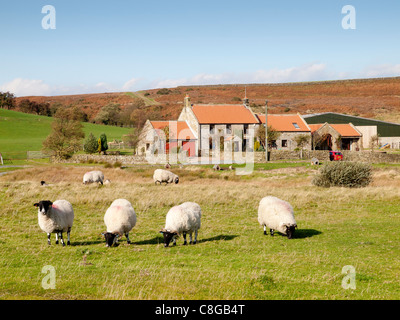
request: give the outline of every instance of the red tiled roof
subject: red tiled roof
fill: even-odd
[[[272,114],[268,114],[268,126],[271,126],[275,130],[281,132],[310,132],[310,130],[307,126],[303,120],[300,115],[288,115]],[[257,115],[261,122],[261,123],[265,124],[265,115],[260,114]]]
[[[361,134],[350,124],[332,124],[326,123],[330,126],[335,130],[343,137],[361,137]],[[321,128],[324,124],[309,124],[310,129],[311,127],[311,132],[313,133],[317,130]]]
[[[150,121],[151,124],[156,131],[161,130],[162,130],[166,127],[170,126],[170,139],[187,140],[189,140],[196,139],[195,135],[189,127],[186,121]]]
[[[193,105],[192,109],[197,119],[200,124],[255,124],[259,123],[258,119],[256,118],[250,110],[243,105]]]

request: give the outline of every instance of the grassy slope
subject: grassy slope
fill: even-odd
[[[179,185],[154,186],[151,177],[154,167],[143,166],[129,169],[102,169],[113,184],[101,187],[81,185],[81,175],[88,169],[60,166],[19,170],[0,178],[0,196],[2,236],[0,240],[0,299],[7,299],[89,299],[396,299],[400,298],[399,265],[400,249],[398,245],[400,222],[398,218],[400,166],[374,168],[374,184],[364,189],[318,188],[309,184],[315,170],[303,165],[299,168],[283,168],[265,171],[260,167],[251,179],[235,176],[233,172],[214,172],[211,168],[191,167],[184,169],[173,168],[181,177]],[[184,201],[195,201],[201,205],[203,213],[198,245],[184,247],[180,238],[176,247],[164,248],[159,230],[164,226],[165,216],[170,207]],[[75,221],[71,235],[72,247],[63,247],[55,245],[47,246],[46,235],[38,228],[36,208],[31,205],[41,199],[61,199],[70,199],[75,211]],[[295,239],[289,240],[278,235],[274,237],[264,236],[257,220],[258,201],[269,193],[291,202],[295,209],[298,228]],[[106,209],[115,198],[125,198],[131,201],[138,215],[138,222],[131,234],[132,245],[127,245],[124,237],[118,248],[106,248],[100,234],[105,229],[103,218]],[[341,285],[343,277],[342,268],[350,264],[356,268],[356,290],[344,290]],[[40,272],[45,265],[52,265],[56,271],[56,290],[44,290],[40,284],[45,275]],[[53,183],[49,188],[37,188],[39,177]]]
[[[53,118],[28,114],[19,112],[0,109],[0,152],[4,154],[17,155],[17,157],[26,156],[26,151],[36,151],[41,150],[43,140],[51,133],[51,125]],[[108,140],[111,141],[114,139],[121,139],[122,135],[128,133],[130,129],[124,128],[98,125],[89,123],[83,123],[85,136],[87,136],[91,131],[97,138],[102,132],[106,133]]]

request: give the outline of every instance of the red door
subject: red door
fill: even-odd
[[[182,149],[186,151],[187,151],[187,155],[190,157],[194,157],[195,155],[195,142],[191,141],[183,141],[182,144]]]

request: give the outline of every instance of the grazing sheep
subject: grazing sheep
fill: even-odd
[[[269,196],[262,198],[259,204],[258,213],[258,220],[260,225],[264,226],[264,234],[267,235],[266,228],[270,228],[270,233],[272,237],[274,234],[274,230],[276,230],[287,236],[290,240],[293,236],[294,232],[297,225],[295,220],[292,206],[287,202],[278,198],[271,196]]]
[[[118,199],[113,201],[111,205],[107,210],[104,216],[104,220],[107,230],[107,231],[101,234],[105,237],[107,247],[110,247],[114,245],[118,245],[118,238],[125,234],[127,239],[127,243],[130,244],[129,233],[133,228],[136,224],[137,219],[135,211],[131,204],[128,200],[122,199]]]
[[[48,243],[50,246],[50,237],[51,233],[56,233],[56,244],[58,244],[58,237],[60,237],[62,245],[65,246],[65,244],[62,235],[63,232],[67,232],[67,245],[70,245],[70,234],[74,218],[74,214],[73,209],[71,203],[65,200],[58,200],[53,203],[48,200],[43,200],[33,205],[38,207],[38,222],[40,227],[43,231],[47,233]]]
[[[83,183],[86,184],[92,183],[99,182],[103,185],[104,178],[104,174],[100,171],[96,171],[98,170],[94,171],[86,172],[83,177]]]
[[[50,185],[48,184],[44,181],[42,179],[41,183],[42,184],[40,185],[45,187]]]
[[[160,184],[164,182],[167,184],[172,183],[178,184],[179,180],[179,177],[175,174],[167,170],[161,169],[157,169],[154,171],[153,178],[153,179],[156,185],[158,181]]]
[[[163,233],[164,241],[164,246],[167,247],[172,239],[173,241],[173,245],[176,245],[176,239],[182,232],[184,240],[184,245],[188,244],[187,243],[186,238],[186,234],[189,233],[190,240],[190,244],[196,244],[197,240],[198,231],[201,225],[201,210],[200,206],[196,203],[192,202],[185,202],[180,205],[172,207],[167,214],[165,228],[160,231],[160,233]],[[195,238],[192,243],[192,235],[193,231],[195,234]]]

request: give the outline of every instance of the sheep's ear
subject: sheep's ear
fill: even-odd
[[[35,207],[39,207],[39,203],[35,203],[33,204]]]

